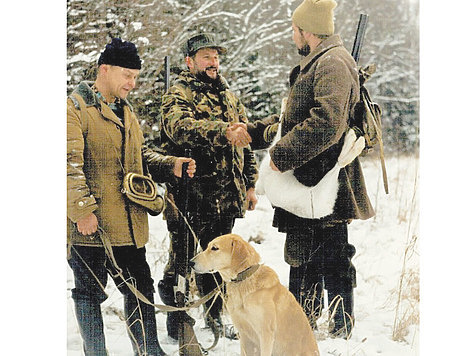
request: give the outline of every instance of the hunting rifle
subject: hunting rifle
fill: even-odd
[[[167,92],[170,86],[170,58],[169,56],[165,56],[164,60],[165,74],[165,78],[164,76],[165,82],[165,93]]]
[[[179,242],[175,245],[179,247],[175,252],[175,277],[176,277],[174,290],[176,303],[178,307],[184,307],[186,304],[186,299],[189,295],[189,282],[191,270],[189,265],[189,261],[194,255],[195,246],[193,237],[190,234],[188,226],[189,217],[188,208],[189,186],[189,178],[187,172],[188,163],[184,163],[182,167],[182,176],[180,182],[180,203],[178,207],[181,213],[181,219],[178,236]],[[196,321],[184,311],[179,311],[178,324],[179,356],[201,356],[202,352],[201,347],[198,342],[193,327]],[[186,158],[190,156],[190,150],[186,148],[185,153]]]
[[[189,281],[191,270],[189,265],[189,261],[194,255],[194,240],[190,233],[188,226],[189,217],[188,208],[189,184],[189,178],[187,172],[188,164],[186,161],[182,166],[182,175],[180,180],[179,193],[181,202],[178,206],[180,218],[179,230],[177,237],[179,240],[176,244],[177,248],[175,252],[175,283],[174,290],[176,307],[185,307],[187,298],[189,295]],[[178,329],[179,351],[179,356],[203,356],[201,347],[198,342],[193,327],[196,321],[184,311],[179,311],[177,320],[179,324],[177,328]],[[164,60],[165,72],[165,92],[167,92],[170,86],[170,57],[166,55]],[[190,158],[190,149],[185,149],[185,156]]]
[[[357,64],[359,60],[365,34],[368,21],[368,15],[366,14],[360,14],[359,22],[358,25],[354,42],[353,47],[351,54]]]
[[[360,14],[359,22],[358,24],[354,42],[351,54],[357,64],[358,64],[365,34],[368,21],[368,14]],[[382,166],[383,181],[384,187],[386,194],[389,194],[387,171],[386,170],[384,156],[384,151],[382,139],[381,122],[381,113],[379,110],[379,115],[377,118],[374,116],[372,117],[380,123],[375,125],[374,124],[377,135],[379,145],[381,168]],[[368,92],[366,88],[362,88],[362,83],[360,83],[360,97],[364,94],[366,95],[368,100],[370,100]],[[380,107],[375,103],[371,103],[370,102],[371,106],[375,106]],[[373,65],[369,65],[365,70],[371,66],[376,67]],[[360,81],[362,80],[360,75]],[[364,100],[361,97],[360,100]],[[372,111],[371,114],[375,114]]]

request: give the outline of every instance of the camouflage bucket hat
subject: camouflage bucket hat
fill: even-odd
[[[206,34],[202,33],[194,36],[188,39],[183,45],[182,49],[184,56],[191,56],[195,54],[199,49],[206,48],[215,48],[219,54],[224,54],[228,51],[225,47],[218,45],[214,37],[210,34]]]

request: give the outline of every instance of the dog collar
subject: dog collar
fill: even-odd
[[[249,277],[257,271],[261,265],[260,264],[256,264],[249,267],[243,271],[239,273],[238,274],[235,279],[233,279],[230,281],[235,283],[243,281]]]

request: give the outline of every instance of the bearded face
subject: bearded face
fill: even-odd
[[[310,47],[308,43],[303,34],[303,30],[302,30],[294,24],[292,24],[293,34],[293,40],[296,45],[299,54],[303,56],[307,56],[310,52]]]
[[[204,48],[197,51],[193,57],[187,57],[186,62],[190,70],[190,72],[203,82],[212,83],[218,79],[219,65],[219,54],[217,50],[213,48]]]

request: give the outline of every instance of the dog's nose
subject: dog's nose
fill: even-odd
[[[189,261],[189,266],[192,268],[194,268],[195,264],[196,263],[192,260]]]

